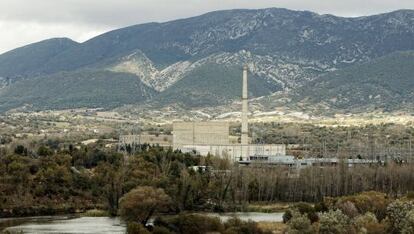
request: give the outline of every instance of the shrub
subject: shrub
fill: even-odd
[[[388,234],[388,225],[387,225],[383,223],[368,223],[365,228],[365,233],[368,234]]]
[[[368,224],[377,223],[378,223],[378,221],[376,217],[373,213],[369,212],[368,212],[363,215],[360,215],[355,218],[354,222],[358,229],[365,228]]]
[[[49,148],[45,146],[40,146],[37,151],[37,154],[40,156],[48,156],[53,155],[53,151]]]
[[[289,210],[286,210],[282,217],[283,219],[283,223],[287,223],[292,217],[292,210],[288,209]]]
[[[108,217],[109,215],[109,213],[108,212],[103,210],[94,209],[92,210],[87,210],[83,215],[87,217]]]
[[[358,233],[377,234],[386,234],[388,229],[388,226],[386,222],[379,223],[376,217],[373,213],[369,212],[365,213],[367,214],[357,216],[354,220],[354,223]]]
[[[219,218],[200,215],[190,214],[181,214],[166,221],[170,229],[174,229],[175,232],[183,233],[187,233],[200,234],[208,232],[223,232],[224,228]]]
[[[314,208],[315,212],[325,212],[329,211],[329,209],[326,203],[324,202],[320,202],[316,204],[315,204]]]
[[[295,205],[294,204],[293,208],[286,211],[283,216],[283,222],[286,223],[292,218],[292,212],[297,211],[301,214],[305,214],[307,217],[311,222],[312,223],[316,222],[319,220],[319,216],[318,216],[314,207],[306,203],[299,203]]]
[[[14,150],[15,154],[22,155],[27,155],[27,149],[22,145],[17,145]]]
[[[320,214],[319,234],[337,234],[346,233],[349,228],[349,218],[345,215],[339,210],[330,210],[330,211],[323,213]]]
[[[414,203],[412,202],[406,202],[399,200],[397,200],[393,202],[387,207],[387,216],[390,222],[391,226],[391,228],[390,226],[392,232],[401,232],[406,224],[404,224],[404,221],[407,217],[410,212],[414,210]]]
[[[407,213],[405,218],[401,224],[402,224],[402,228],[401,233],[404,234],[410,234],[414,233],[414,208]]]
[[[319,217],[316,212],[314,207],[312,205],[305,203],[299,203],[294,207],[302,214],[306,214],[308,218],[311,222],[312,223],[317,222],[319,219]]]
[[[127,233],[130,234],[150,234],[150,233],[142,224],[135,222],[128,222],[127,229]]]
[[[168,228],[160,226],[155,226],[153,229],[152,233],[155,234],[172,234],[175,232],[170,231]]]
[[[290,234],[309,234],[314,233],[314,231],[310,221],[306,215],[302,214],[299,212],[293,212],[292,215],[292,217],[287,224],[288,226],[287,233]]]
[[[408,192],[406,196],[408,200],[414,200],[414,191],[409,191],[411,192]]]
[[[375,214],[377,218],[377,219],[382,220],[386,215],[386,210],[389,203],[389,199],[387,198],[386,194],[378,192],[372,191],[368,191],[370,192],[364,192],[356,195],[344,197],[339,200],[336,205],[338,207],[342,202],[342,204],[348,202],[348,201],[353,203],[359,212],[361,214],[365,214],[367,212],[371,212]]]
[[[222,233],[227,234],[264,234],[267,232],[265,232],[259,228],[256,222],[250,221],[243,221],[237,218],[232,218],[225,223],[225,231]]]
[[[351,219],[359,215],[358,209],[355,206],[353,202],[349,201],[344,201],[346,202],[340,203],[337,206],[338,210],[339,209],[346,215]]]

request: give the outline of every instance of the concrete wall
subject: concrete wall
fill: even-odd
[[[173,140],[174,148],[179,148],[185,145],[229,145],[229,122],[173,122]]]

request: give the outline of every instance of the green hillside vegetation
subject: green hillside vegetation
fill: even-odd
[[[157,102],[164,104],[178,103],[190,107],[212,106],[224,104],[236,99],[240,99],[242,87],[242,71],[241,67],[220,65],[211,63],[212,64],[206,64],[194,70],[182,79],[173,85],[154,99]],[[254,97],[267,95],[279,89],[279,87],[267,83],[263,79],[250,75],[249,78],[249,96]]]
[[[52,60],[57,55],[64,51],[75,47],[78,43],[66,38],[54,38],[25,46],[0,55],[0,77],[7,77],[24,76],[40,74],[44,72],[41,68],[44,64]]]
[[[312,82],[308,85],[294,92],[293,98],[293,102],[303,102],[311,105],[320,104],[327,105],[336,110],[355,110],[363,111],[379,109],[389,111],[413,107],[412,102],[414,95],[414,52],[398,52],[372,61],[364,64],[356,65],[340,70],[329,73]]]
[[[23,105],[30,106],[34,109],[60,109],[86,107],[103,107],[110,108],[125,104],[137,103],[146,100],[154,95],[155,91],[142,83],[138,77],[130,74],[109,72],[110,71],[103,71],[87,70],[89,71],[67,72],[58,73],[50,76],[38,77],[33,79],[15,83],[0,93],[0,111],[23,106]]]

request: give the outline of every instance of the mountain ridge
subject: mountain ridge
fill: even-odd
[[[75,74],[84,70],[105,71],[109,74],[116,73],[129,74],[157,93],[143,101],[169,104],[168,100],[159,100],[168,96],[162,92],[177,95],[171,99],[183,101],[184,106],[195,107],[197,103],[214,106],[218,103],[206,95],[223,97],[222,102],[226,103],[239,98],[238,91],[224,97],[220,88],[214,88],[216,84],[210,82],[211,87],[194,86],[183,80],[198,77],[201,73],[209,74],[209,68],[212,74],[222,75],[221,80],[236,87],[233,77],[240,76],[238,68],[245,64],[249,66],[252,77],[253,86],[262,87],[260,92],[253,95],[257,97],[269,95],[269,91],[292,92],[308,84],[323,75],[376,59],[398,51],[414,50],[414,10],[401,10],[377,15],[358,17],[340,17],[327,14],[319,14],[308,11],[295,11],[281,8],[251,9],[216,11],[189,18],[160,23],[149,23],[131,26],[107,32],[82,43],[77,43],[57,51],[51,50],[53,55],[47,61],[40,59],[42,65],[33,67],[29,61],[27,66],[8,74],[1,61],[9,58],[7,54],[0,55],[0,98],[5,97],[4,87],[25,83],[18,78],[24,76],[26,80],[35,77],[42,77],[68,72]],[[180,97],[182,93],[174,91],[177,83],[187,86],[181,90],[191,90],[194,102],[190,103]],[[208,94],[202,89],[209,89],[213,92]],[[54,79],[59,79],[59,75],[54,75]],[[205,103],[203,99],[212,101]]]

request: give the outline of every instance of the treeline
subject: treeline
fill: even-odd
[[[123,195],[140,186],[146,186],[163,189],[173,202],[166,213],[177,213],[187,210],[212,210],[216,211],[243,210],[249,203],[262,202],[294,202],[298,201],[317,202],[322,201],[324,197],[338,197],[373,190],[385,193],[392,197],[402,196],[414,190],[413,165],[389,163],[385,165],[372,165],[348,167],[341,163],[335,167],[311,167],[298,171],[293,168],[261,166],[239,166],[215,157],[204,157],[163,148],[144,145],[133,155],[118,154],[115,149],[108,149],[99,143],[89,146],[75,147],[70,144],[54,144],[32,144],[29,149],[23,146],[0,150],[0,212],[4,215],[31,215],[58,212],[71,212],[93,208],[104,208],[114,215],[118,213],[120,200]]]
[[[383,192],[391,196],[396,197],[404,195],[411,191],[414,191],[414,175],[412,172],[414,169],[414,165],[410,164],[402,164],[390,163],[384,166],[378,164],[368,165],[362,165],[350,167],[343,163],[339,163],[339,165],[332,167],[311,167],[305,168],[299,171],[282,167],[254,166],[245,168],[241,167],[237,167],[233,168],[232,173],[227,175],[223,180],[231,180],[229,188],[229,197],[239,203],[255,201],[267,202],[286,201],[299,202],[297,201],[314,202],[321,201],[324,197],[328,196],[332,197],[343,196],[371,190]]]
[[[188,167],[200,164],[200,157],[155,147],[145,147],[140,154],[126,158],[123,154],[119,154],[113,149],[107,149],[102,145],[76,147],[69,145],[56,149],[44,144],[33,144],[30,149],[18,144],[14,149],[0,149],[0,216],[18,216],[48,214],[59,212],[73,212],[96,208],[105,208],[115,215],[118,209],[118,201],[122,195],[139,185],[151,185],[157,187],[170,188],[169,192],[178,196],[180,187],[177,181],[183,171],[187,171]]]

